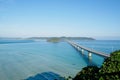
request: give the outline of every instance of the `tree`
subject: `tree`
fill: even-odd
[[[120,80],[120,74],[119,76],[120,72],[120,50],[118,51],[114,51],[116,52],[111,53],[110,57],[109,57],[106,59],[105,60],[101,68],[99,68],[96,66],[89,66],[82,69],[82,72],[81,70],[73,80]]]

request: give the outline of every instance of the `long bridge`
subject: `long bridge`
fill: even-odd
[[[76,49],[79,51],[81,51],[82,54],[84,54],[84,50],[88,52],[88,57],[91,57],[92,55],[92,53],[100,56],[106,58],[106,57],[110,57],[110,55],[105,53],[94,50],[83,46],[74,42],[70,40],[65,40]]]

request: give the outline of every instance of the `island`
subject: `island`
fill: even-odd
[[[55,43],[63,41],[67,39],[68,40],[96,40],[94,38],[88,37],[31,37],[26,39],[36,39],[34,40],[38,39],[36,40],[40,39],[44,40],[43,39],[47,41],[47,42],[51,42]]]
[[[51,42],[56,43],[61,41],[61,38],[53,37],[55,38],[51,38],[47,39],[47,42]]]

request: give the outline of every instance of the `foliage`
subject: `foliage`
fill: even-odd
[[[101,68],[100,68],[93,66],[89,66],[82,69],[82,72],[81,70],[73,80],[120,80],[120,74],[119,76],[120,72],[120,50],[118,51],[116,51],[110,54],[112,55],[106,59],[105,60]]]
[[[62,39],[55,37],[53,38],[51,38],[46,41],[56,43],[58,42]]]
[[[106,79],[110,79],[109,80],[111,79],[114,80],[118,80],[119,79],[120,80],[120,74],[119,76],[120,72],[120,51],[116,51],[112,53],[111,52],[111,56],[105,60],[100,70],[99,69],[100,78]]]
[[[66,77],[68,78],[64,77],[65,80],[72,80],[74,79],[70,76]]]
[[[75,78],[72,80],[94,80],[98,79],[97,74],[99,70],[99,68],[95,66],[90,66],[83,68],[81,72],[79,72]]]

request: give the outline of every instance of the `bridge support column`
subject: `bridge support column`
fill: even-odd
[[[84,49],[81,49],[81,53],[84,54]]]
[[[76,48],[77,48],[76,44],[75,47]]]
[[[90,52],[88,52],[88,57],[91,57],[92,55],[92,53]]]
[[[80,51],[80,47],[77,47],[78,51]]]

